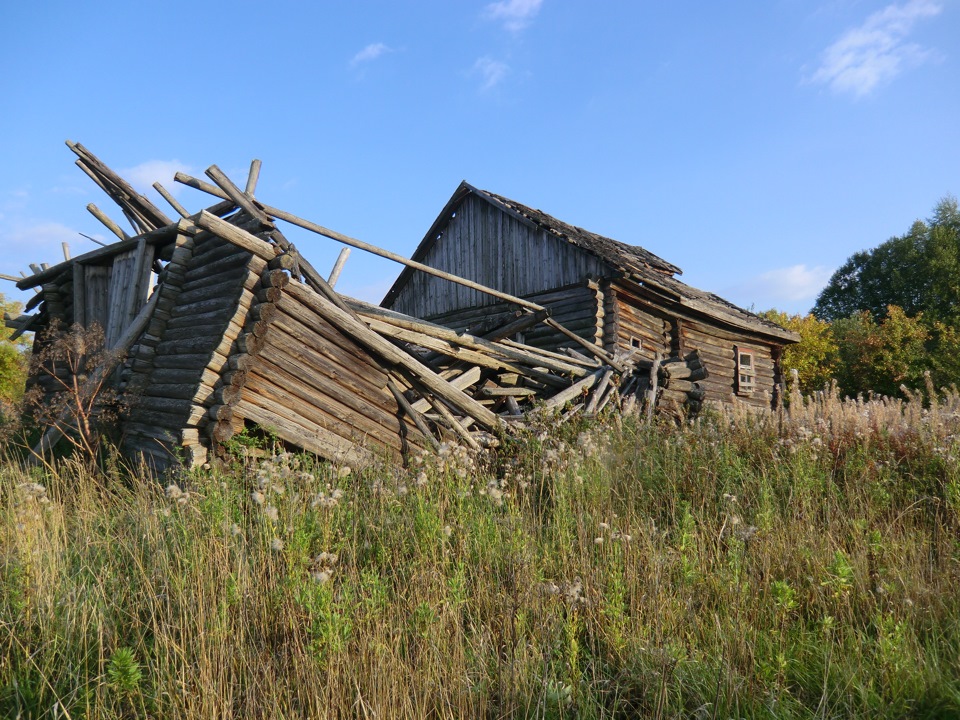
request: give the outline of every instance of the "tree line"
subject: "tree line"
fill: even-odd
[[[801,335],[801,342],[784,350],[783,367],[798,369],[802,391],[815,391],[834,379],[843,395],[854,396],[871,392],[888,396],[901,395],[901,387],[916,388],[924,386],[926,372],[937,388],[960,383],[960,211],[955,197],[945,197],[935,206],[932,216],[926,221],[917,220],[904,235],[893,237],[875,248],[855,253],[834,273],[809,314],[791,316],[773,309],[761,315]]]

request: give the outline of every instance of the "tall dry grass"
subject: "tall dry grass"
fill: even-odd
[[[632,416],[551,430],[547,421],[493,456],[475,457],[454,446],[401,472],[384,467],[357,472],[283,454],[226,470],[186,474],[163,485],[139,473],[67,462],[50,471],[27,470],[9,460],[0,469],[0,716],[25,718],[578,717],[944,717],[960,715],[960,516],[960,399],[955,392],[930,400],[843,402],[826,392],[814,398],[794,397],[786,413],[717,411],[688,426],[646,425]]]

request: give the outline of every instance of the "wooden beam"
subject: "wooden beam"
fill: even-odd
[[[111,219],[101,210],[95,204],[91,203],[86,206],[87,210],[122,241],[130,240],[130,236],[115,222]]]
[[[258,159],[253,159],[251,163],[245,188],[244,194],[250,197],[253,197],[258,181],[262,162]]]
[[[342,248],[332,269],[327,281],[331,288],[335,287],[336,283],[348,257],[351,251],[350,247]]]
[[[419,380],[421,384],[467,416],[472,417],[487,429],[494,430],[502,425],[498,416],[462,392],[457,390],[427,367],[377,334],[360,321],[301,283],[294,281],[287,286],[286,291],[314,310],[341,331],[387,362],[399,366]]]
[[[166,189],[159,181],[152,184],[154,189],[169,203],[180,216],[185,218],[191,215]]]

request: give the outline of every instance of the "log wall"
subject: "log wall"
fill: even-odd
[[[736,394],[736,359],[734,347],[753,352],[755,367],[755,387],[750,395],[735,395],[739,401],[755,406],[769,407],[774,390],[775,367],[771,346],[702,322],[684,319],[680,329],[684,347],[689,350],[697,349],[709,375],[701,384],[707,392],[707,399],[727,401]]]
[[[208,447],[199,440],[208,423],[208,415],[235,341],[243,328],[260,274],[266,263],[248,252],[203,232],[195,238],[183,233],[179,236],[171,260],[160,277],[160,297],[151,322],[137,345],[132,348],[121,376],[125,395],[131,406],[124,427],[123,447],[128,453],[141,454],[154,466],[165,467],[177,456],[183,456],[190,464],[205,461]]]
[[[398,409],[397,401],[387,387],[388,376],[366,350],[288,293],[282,293],[275,303],[276,310],[268,322],[259,351],[249,366],[233,412],[237,416],[254,422],[276,433],[281,438],[333,461],[364,465],[379,455],[399,460],[404,452],[425,447],[425,440],[413,424]]]

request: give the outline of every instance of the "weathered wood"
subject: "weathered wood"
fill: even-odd
[[[411,373],[431,391],[466,415],[472,417],[487,430],[500,428],[500,421],[496,415],[463,393],[454,389],[431,370],[411,356],[396,348],[350,315],[298,282],[291,282],[287,290],[323,317],[389,363],[396,364]]]
[[[593,414],[597,409],[598,405],[604,394],[611,380],[613,373],[613,369],[607,369],[600,381],[594,389],[589,400],[584,409],[585,414]]]
[[[262,373],[265,366],[282,378],[290,378],[292,383],[300,383],[309,389],[307,399],[311,404],[322,405],[325,398],[331,399],[338,414],[342,412],[345,419],[357,415],[394,434],[400,430],[396,416],[396,407],[389,400],[389,395],[383,387],[372,390],[365,388],[363,392],[358,392],[355,388],[358,383],[353,378],[349,384],[342,382],[342,377],[337,377],[332,373],[304,372],[305,368],[285,353],[270,346],[260,354],[256,370]]]
[[[155,293],[119,339],[114,349],[115,352],[109,354],[103,363],[93,371],[85,383],[81,394],[85,396],[116,368],[122,357],[122,353],[131,346],[148,322],[157,295]],[[32,456],[31,461],[43,458],[44,454],[52,449],[63,436],[62,431],[56,426],[64,424],[69,416],[67,410],[58,417],[57,422],[45,432],[40,441],[32,450]]]
[[[361,310],[361,315],[368,324],[382,334],[389,334],[396,337],[451,356],[458,356],[458,352],[451,345],[456,345],[490,356],[501,356],[513,361],[544,368],[575,377],[583,377],[587,372],[577,364],[571,363],[565,358],[559,360],[545,355],[504,343],[499,344],[467,334],[462,334],[427,323],[423,323],[411,318],[403,319],[394,315],[384,315],[375,313],[369,310]],[[441,342],[429,343],[429,337]],[[392,331],[390,326],[398,329]]]
[[[358,445],[368,448],[372,444],[400,453],[401,441],[399,434],[388,432],[385,428],[365,419],[359,412],[352,415],[362,425],[354,425],[343,421],[339,413],[345,411],[338,403],[329,402],[323,406],[309,401],[315,396],[299,384],[289,385],[275,377],[270,377],[262,372],[262,365],[258,364],[251,372],[242,394],[242,401],[261,404],[265,399],[264,408],[270,402],[283,403],[286,413],[279,413],[282,418],[290,414],[323,428],[329,433],[338,436]],[[274,412],[275,408],[271,406],[270,410]]]
[[[534,311],[543,310],[541,306],[454,275],[408,259],[397,254],[325,228],[319,225],[278,209],[262,205],[264,212],[275,218],[284,220],[305,229],[358,249],[364,250],[371,253],[455,283],[516,304]],[[227,195],[215,187],[182,173],[177,173],[176,180],[219,197],[227,198]]]
[[[411,419],[421,434],[431,445],[435,451],[439,451],[440,446],[421,415],[418,411],[414,409],[397,386],[393,379],[388,379],[387,386],[397,403]]]
[[[529,397],[538,395],[538,391],[532,388],[514,386],[512,387],[485,387],[480,389],[478,393],[479,397],[484,398],[504,397],[508,396],[513,397]]]
[[[253,197],[259,177],[262,162],[258,159],[252,159],[245,187],[244,194]]]
[[[428,393],[425,397],[430,403],[432,407],[436,410],[444,424],[451,429],[472,449],[479,451],[481,447],[468,431],[453,415],[443,402]]]
[[[371,365],[371,359],[368,351],[358,343],[356,339],[347,334],[309,307],[292,297],[284,296],[276,304],[280,314],[275,320],[286,330],[316,350],[326,351],[331,344],[342,352],[354,357],[352,362],[364,365]],[[293,322],[285,320],[284,316],[290,318]],[[382,382],[386,380],[384,375]]]
[[[204,173],[216,183],[226,196],[251,217],[257,219],[266,227],[272,226],[270,219],[254,202],[250,196],[244,193],[215,165],[211,165]]]
[[[347,440],[326,432],[325,429],[312,424],[302,423],[281,405],[274,403],[269,406],[288,417],[276,413],[242,399],[238,404],[238,411],[246,418],[264,427],[275,431],[280,437],[306,450],[340,463],[344,463],[357,468],[362,468],[374,462],[376,457],[365,449]],[[277,425],[278,420],[283,423],[282,427]]]
[[[260,239],[238,227],[204,210],[200,212],[196,219],[196,225],[205,229],[217,236],[242,248],[266,261],[270,261],[282,252],[280,248]]]
[[[440,376],[444,378],[452,388],[462,391],[480,380],[482,372],[479,367],[474,366],[464,370],[459,370],[453,371],[458,374],[451,377],[445,377],[446,374]],[[431,406],[427,400],[421,399],[412,404],[413,408],[421,412]]]
[[[545,401],[544,407],[548,409],[555,409],[561,407],[568,402],[573,400],[591,388],[597,383],[608,368],[603,367],[581,379],[569,387],[557,393]]]
[[[358,359],[333,341],[312,333],[311,329],[294,320],[289,320],[281,313],[271,327],[269,341],[263,352],[282,353],[301,366],[305,372],[312,374],[322,374],[371,402],[379,402],[388,376],[374,365],[369,357]]]
[[[190,217],[191,214],[171,195],[159,181],[153,183],[153,187],[171,206],[181,217],[185,218]]]
[[[524,372],[524,368],[513,360],[503,357],[508,353],[495,353],[479,352],[473,349],[410,330],[405,329],[371,318],[366,318],[367,324],[380,335],[410,343],[432,350],[442,355],[472,364],[494,370],[509,370],[515,372]],[[536,362],[531,364],[541,365]]]
[[[658,394],[659,372],[661,360],[660,352],[656,352],[649,374],[649,388],[647,392],[647,404],[646,415],[648,423],[652,421],[654,409],[657,403]]]
[[[130,236],[118,225],[93,203],[86,205],[87,210],[122,241],[130,240]]]
[[[107,184],[113,186],[115,194],[120,196],[125,202],[112,195],[121,207],[130,207],[143,215],[156,227],[165,226],[171,224],[170,218],[157,208],[146,198],[139,194],[128,184],[81,144],[67,141],[67,145]]]
[[[327,280],[327,282],[331,288],[335,287],[336,283],[349,256],[351,251],[349,247],[341,248],[340,252]]]

